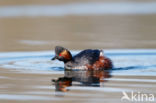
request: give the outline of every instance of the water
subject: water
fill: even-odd
[[[1,18],[8,17],[29,16],[27,17],[42,16],[62,16],[75,15],[80,16],[95,15],[114,14],[122,15],[129,14],[137,15],[144,14],[155,14],[156,12],[156,2],[152,2],[148,3],[147,2],[143,3],[131,2],[118,2],[114,3],[100,2],[93,2],[83,3],[79,2],[81,3],[71,3],[59,5],[40,5],[18,6],[8,6],[0,7],[0,16]]]
[[[126,75],[132,75],[138,73],[136,72],[141,73],[138,75],[144,75],[148,74],[156,76],[155,75],[156,69],[155,71],[156,63],[155,65],[156,55],[156,50],[154,49],[148,50],[144,49],[132,50],[128,49],[130,50],[105,50],[105,52],[106,56],[110,57],[113,62],[113,64],[115,68],[113,68],[114,74],[116,74],[119,72],[125,72],[124,75],[126,72]],[[41,51],[39,52],[13,52],[3,53],[3,51],[0,55],[0,66],[3,68],[15,68],[13,69],[35,70],[39,71],[42,70],[49,71],[47,70],[64,71],[63,66],[64,68],[64,64],[63,63],[58,61],[53,61],[52,63],[51,59],[54,55],[54,52],[50,51]],[[73,55],[81,51],[72,51]],[[125,71],[129,70],[128,71],[128,72]]]
[[[141,1],[127,0],[129,1],[117,0],[106,0],[102,1],[96,0],[83,0],[77,1],[65,0],[31,0],[23,1],[15,0],[11,1],[0,1],[0,103],[19,103],[24,102],[35,103],[33,102],[42,103],[97,103],[124,103],[135,102],[141,98],[140,95],[146,95],[146,97],[153,95],[156,97],[156,50],[156,18],[156,4],[155,0]],[[111,71],[65,71],[63,62],[56,61],[51,61],[51,59],[54,55],[54,47],[57,45],[63,46],[71,50],[72,54],[74,55],[84,49],[93,49],[95,48],[104,49],[104,54],[113,61],[114,67]],[[126,93],[130,99],[122,101],[121,100]],[[134,102],[131,98],[132,94],[137,95]],[[149,103],[149,97],[147,101],[141,101],[141,103]],[[155,103],[156,99],[150,102]]]
[[[92,102],[90,103],[99,102],[101,103],[106,102],[122,102],[121,99],[123,95],[122,93],[123,91],[130,94],[131,92],[138,93],[148,93],[156,95],[155,88],[156,90],[156,63],[155,65],[156,57],[156,50],[154,49],[148,50],[144,49],[132,50],[134,49],[128,50],[123,50],[117,49],[119,50],[105,50],[105,55],[111,59],[112,59],[114,66],[113,70],[109,71],[65,71],[63,67],[64,65],[59,61],[51,61],[50,59],[54,56],[54,52],[50,51],[26,52],[6,52],[8,53],[2,52],[0,54],[0,69],[1,67],[0,80],[1,84],[0,89],[0,100],[8,103],[11,101],[15,101],[19,102],[23,101],[28,102],[32,101],[39,102],[37,101],[52,102],[70,102],[74,101],[85,102]],[[80,51],[71,51],[73,55],[74,55]]]

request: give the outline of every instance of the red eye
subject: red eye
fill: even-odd
[[[60,52],[59,56],[63,56],[62,55]]]

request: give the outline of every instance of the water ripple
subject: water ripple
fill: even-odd
[[[114,64],[113,73],[117,73],[121,74],[124,73],[125,75],[128,74],[133,74],[138,73],[143,74],[145,73],[149,75],[154,74],[156,75],[156,62],[155,64],[156,58],[156,50],[105,50],[105,54],[110,58],[111,58]],[[16,52],[0,53],[0,66],[1,68],[16,69],[24,70],[25,69],[39,71],[64,71],[64,65],[63,63],[56,60],[57,61],[51,61],[51,59],[54,55],[54,52],[48,51],[44,51],[40,52],[40,51],[38,52]],[[73,55],[80,51],[70,51],[74,54]]]

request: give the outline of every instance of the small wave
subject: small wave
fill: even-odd
[[[51,70],[58,71],[64,71],[64,68],[62,67],[51,67]]]
[[[105,50],[105,54],[112,60],[115,68],[113,68],[113,73],[122,73],[122,72],[130,74],[140,73],[140,74],[144,72],[145,73],[155,73],[156,75],[156,62],[155,64],[156,58],[156,50]],[[54,55],[54,52],[48,51],[44,51],[40,52],[40,51],[38,52],[16,52],[0,53],[0,66],[1,68],[16,69],[24,70],[24,69],[28,70],[45,71],[64,71],[64,65],[62,62],[56,61],[51,61],[51,59]],[[75,54],[72,55],[75,55],[78,51],[70,51]],[[134,52],[131,52],[132,51]]]
[[[114,68],[111,70],[125,70],[138,69],[145,69],[152,68],[156,68],[156,65],[143,66],[141,65],[139,66],[132,66],[126,67]]]

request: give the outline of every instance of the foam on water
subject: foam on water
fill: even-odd
[[[112,59],[114,66],[112,74],[117,75],[148,75],[146,76],[156,75],[156,50],[149,50],[141,49],[139,50],[103,50],[105,51],[105,55]],[[3,68],[13,69],[24,70],[31,70],[36,72],[43,71],[47,71],[45,72],[52,71],[57,73],[59,71],[64,71],[64,65],[63,63],[56,60],[57,61],[51,61],[51,59],[54,55],[54,52],[50,51],[40,51],[36,52],[14,52],[0,53],[0,67]],[[73,54],[74,55],[80,51],[71,51]]]

